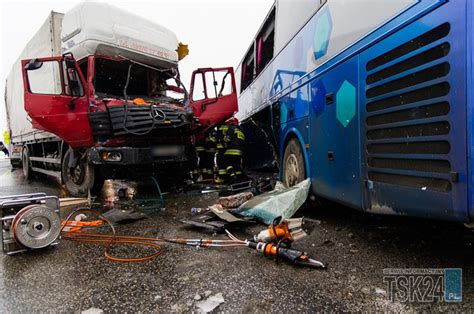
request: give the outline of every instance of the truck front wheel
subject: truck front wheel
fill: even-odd
[[[62,164],[62,178],[67,190],[72,196],[79,197],[83,197],[88,195],[88,191],[96,192],[96,178],[94,166],[88,163],[87,154],[81,154],[73,155],[76,153],[70,148],[65,154]],[[73,162],[73,158],[77,158],[77,160]]]
[[[293,186],[302,181],[306,179],[305,163],[303,153],[301,146],[296,138],[292,138],[294,139],[289,140],[285,148],[283,162],[283,169],[282,178],[285,185],[289,187]]]

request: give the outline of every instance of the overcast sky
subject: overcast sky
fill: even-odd
[[[188,88],[191,72],[198,67],[237,66],[272,4],[274,0],[140,0],[136,1],[124,0],[107,1],[119,7],[161,24],[175,32],[180,41],[189,45],[190,54],[180,63],[181,75]],[[1,64],[0,70],[1,78],[0,89],[1,93],[0,108],[0,135],[7,128],[6,124],[4,104],[4,88],[5,80],[11,68],[26,44],[44,22],[51,10],[64,13],[82,1],[62,0],[36,1],[12,0],[0,0],[1,21],[0,54]]]

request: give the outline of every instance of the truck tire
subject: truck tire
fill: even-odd
[[[22,151],[22,164],[23,174],[25,178],[25,179],[30,180],[32,177],[32,172],[31,165],[30,154],[28,149],[27,146],[25,146]]]
[[[289,187],[293,186],[302,181],[306,178],[305,162],[303,152],[300,143],[296,138],[292,138],[294,139],[289,140],[285,148],[282,166],[283,166],[283,170],[282,177],[284,184]]]
[[[87,197],[89,189],[93,194],[93,190],[95,183],[95,179],[96,179],[94,166],[88,163],[87,158],[79,158],[77,165],[73,168],[69,168],[69,162],[70,158],[74,152],[70,148],[65,154],[62,163],[61,171],[63,182],[65,185],[67,190],[71,196],[78,197]]]

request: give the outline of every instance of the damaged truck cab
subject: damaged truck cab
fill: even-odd
[[[178,68],[178,41],[174,33],[165,28],[107,4],[87,2],[79,5],[63,16],[61,34],[62,56],[25,59],[21,61],[24,91],[24,107],[35,129],[47,131],[59,137],[63,142],[54,162],[60,161],[61,177],[71,195],[84,195],[90,190],[99,190],[105,178],[140,177],[155,175],[171,180],[181,180],[195,163],[194,142],[211,127],[223,122],[237,110],[234,75],[232,68],[200,69],[193,73],[192,85],[202,85],[201,89],[192,87],[194,96],[190,97],[180,79]],[[45,156],[31,158],[26,144],[23,150],[23,167],[31,168],[37,161],[46,162]]]

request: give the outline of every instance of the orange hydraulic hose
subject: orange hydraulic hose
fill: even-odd
[[[100,216],[98,217],[103,220],[111,227],[112,235],[99,234],[93,233],[71,232],[62,232],[62,237],[67,240],[86,243],[102,243],[107,244],[104,253],[105,257],[109,260],[119,262],[143,262],[155,258],[161,254],[163,250],[160,245],[156,244],[158,242],[164,242],[188,245],[197,241],[183,238],[175,239],[156,238],[135,236],[128,236],[116,235],[115,229],[112,223],[104,217]],[[112,244],[122,244],[147,246],[156,250],[156,253],[141,257],[117,257],[110,254],[110,248]],[[203,239],[198,241],[198,245],[202,247],[214,246],[225,247],[246,246],[245,241],[235,240],[207,240]],[[65,220],[61,229],[61,232],[66,227],[68,222],[73,215],[79,211],[84,211],[95,212],[88,208],[78,208],[69,215]]]
[[[159,245],[145,241],[119,240],[104,238],[90,239],[86,239],[79,237],[72,236],[68,234],[63,236],[63,238],[73,241],[85,243],[103,243],[107,244],[106,248],[104,253],[107,259],[118,262],[141,262],[149,260],[157,257],[162,254],[162,249]],[[120,244],[139,245],[148,246],[157,249],[155,253],[142,257],[135,257],[131,258],[123,257],[117,257],[110,254],[110,247],[112,243],[115,244]],[[102,235],[97,234],[98,237]]]

